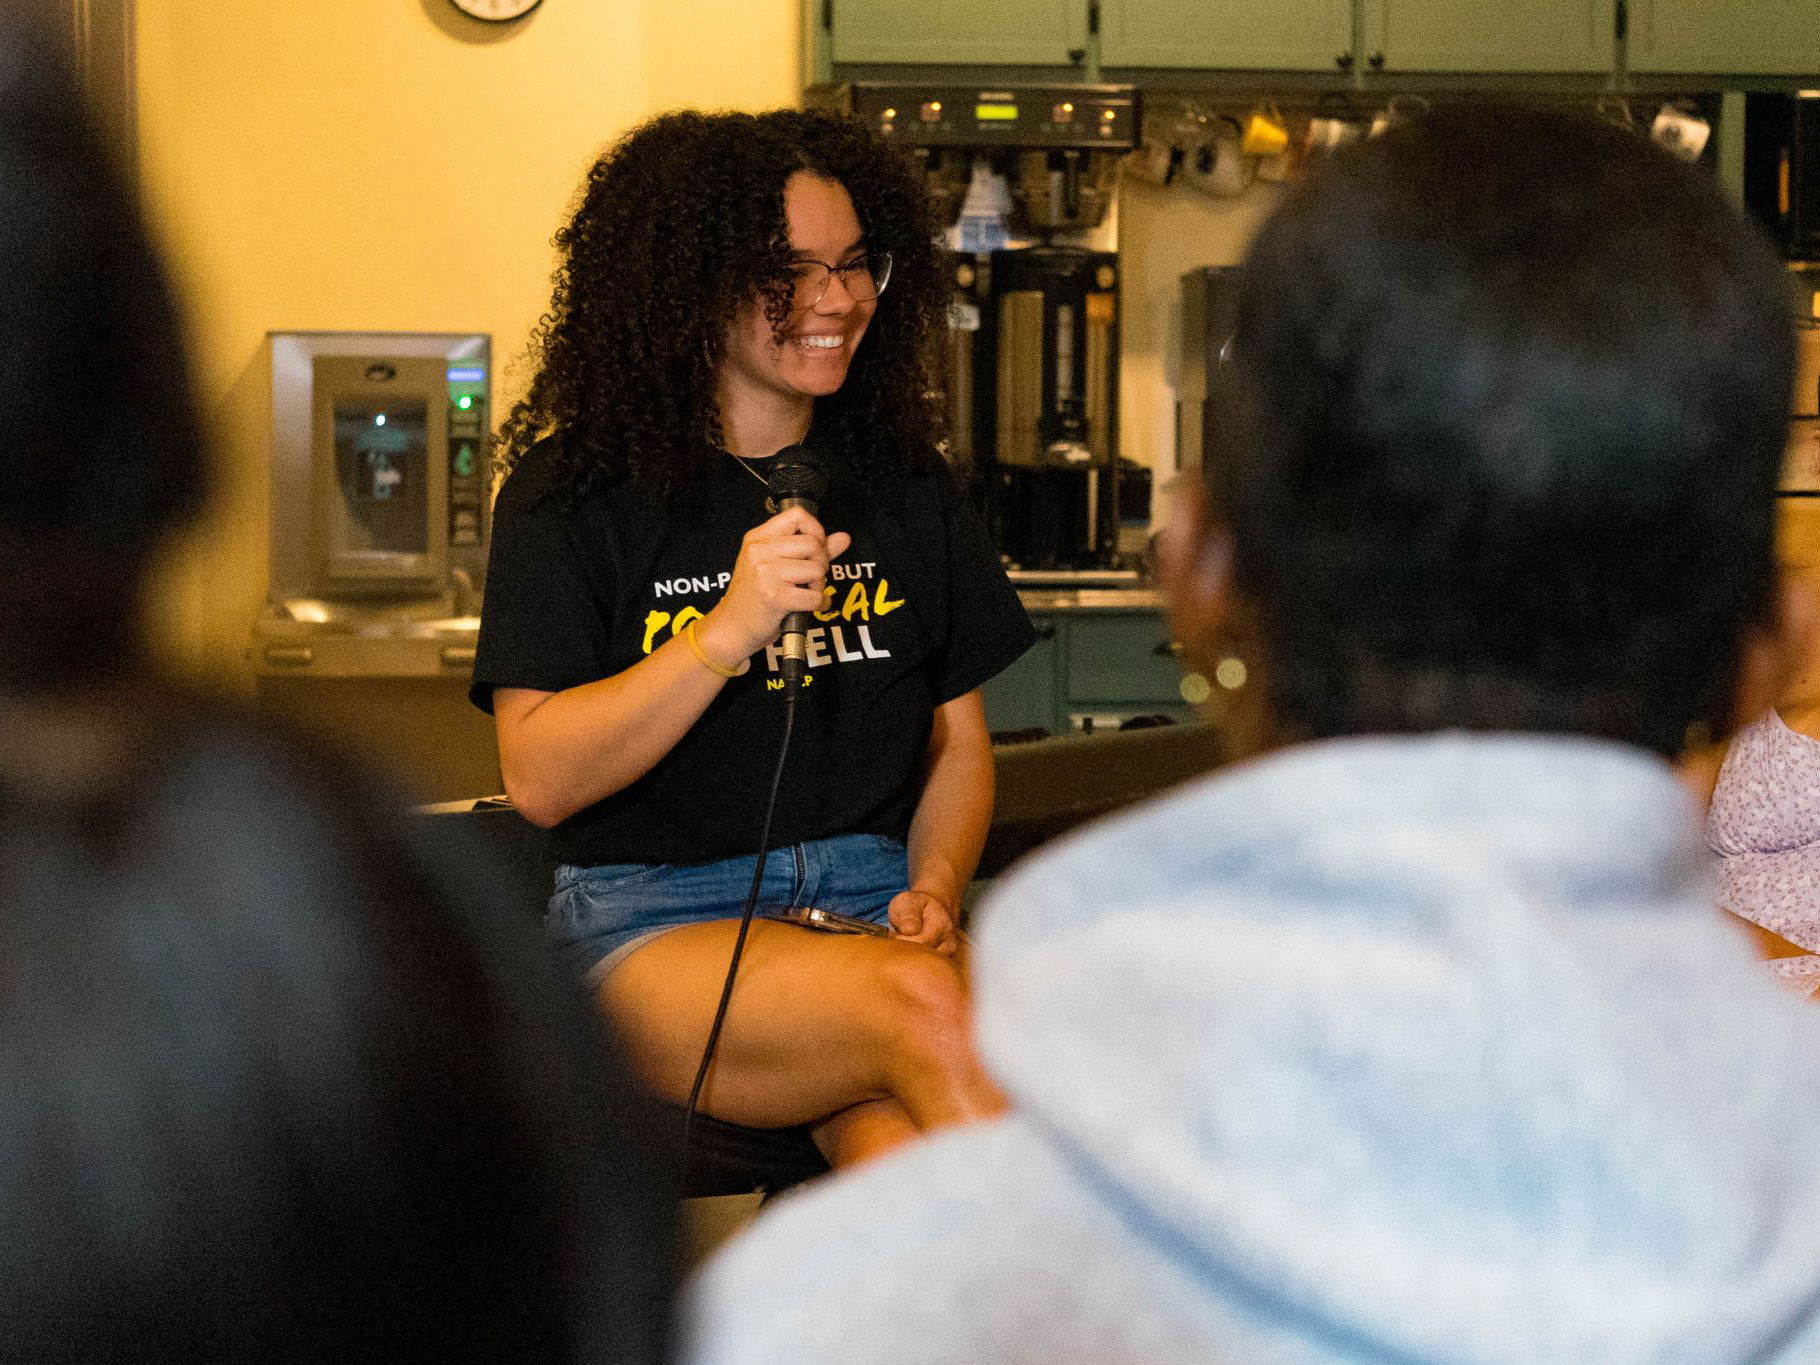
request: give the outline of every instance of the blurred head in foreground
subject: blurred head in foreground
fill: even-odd
[[[1727,730],[1783,661],[1778,632],[1799,626],[1779,605],[1771,562],[1773,495],[1786,436],[1793,345],[1781,271],[1761,239],[1722,198],[1709,173],[1607,123],[1539,109],[1483,107],[1436,112],[1348,150],[1291,192],[1250,251],[1226,386],[1234,413],[1224,457],[1208,465],[1201,512],[1170,545],[1179,634],[1208,658],[1245,663],[1258,742],[1449,729],[1563,732],[1623,740],[1672,757],[1691,735]]]
[[[87,681],[118,670],[136,655],[146,570],[166,541],[201,510],[206,484],[203,446],[172,296],[134,207],[114,174],[59,64],[0,27],[0,289],[0,355],[5,357],[9,414],[0,445],[0,691],[30,690]]]
[[[479,860],[429,846],[420,824],[363,795],[335,760],[228,709],[162,684],[142,664],[138,623],[147,569],[161,544],[200,509],[205,465],[172,299],[129,197],[114,178],[60,65],[0,29],[0,342],[12,408],[0,444],[0,1114],[0,1355],[30,1361],[654,1360],[668,1311],[670,1206],[622,1066],[592,1019],[549,974],[540,946]]]

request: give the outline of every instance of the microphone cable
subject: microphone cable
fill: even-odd
[[[685,1166],[688,1159],[692,1126],[701,1093],[713,1061],[764,876],[774,812],[793,731],[795,708],[804,679],[805,661],[801,656],[802,629],[797,626],[794,645],[790,637],[796,618],[806,621],[807,613],[791,613],[785,616],[783,635],[784,728],[778,758],[766,800],[754,877],[745,903],[720,998],[685,1108],[683,1142]],[[826,487],[826,477],[806,446],[797,443],[778,452],[767,485],[767,509],[775,512],[795,505],[807,508],[812,515]]]
[[[745,902],[723,986],[707,1040],[687,1101],[683,1125],[683,1159],[686,1167],[689,1157],[692,1127],[700,1095],[711,1066],[728,1009],[731,995],[761,888],[769,849],[769,841],[776,801],[790,745],[799,686],[787,683],[784,692],[784,726],[776,766],[767,795],[754,877]]]

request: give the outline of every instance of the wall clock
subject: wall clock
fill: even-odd
[[[454,7],[471,18],[490,23],[506,23],[522,18],[538,7],[542,0],[449,0]]]

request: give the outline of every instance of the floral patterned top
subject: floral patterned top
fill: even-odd
[[[1820,741],[1794,731],[1772,710],[1736,735],[1724,761],[1708,814],[1707,842],[1719,858],[1719,891],[1722,907],[1808,950],[1808,956],[1777,959],[1770,969],[1795,987],[1810,991],[1820,984]]]

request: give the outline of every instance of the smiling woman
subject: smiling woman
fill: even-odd
[[[881,310],[865,307],[867,346],[849,346],[847,378],[814,411],[816,446],[825,451],[837,445],[855,465],[930,471],[938,468],[936,414],[927,400],[931,358],[945,326],[948,289],[933,243],[935,229],[920,184],[894,152],[853,123],[826,115],[783,111],[765,115],[677,113],[637,127],[595,162],[569,221],[555,237],[561,255],[550,309],[531,340],[537,371],[528,395],[501,426],[499,460],[508,471],[541,439],[560,431],[565,439],[550,454],[558,484],[578,498],[606,479],[628,475],[666,495],[703,478],[728,440],[716,380],[740,320],[742,333],[768,321],[772,341],[791,331],[837,330],[814,322],[825,303],[862,302],[840,284],[798,301],[796,267],[890,261],[875,278],[892,303]],[[799,220],[786,216],[786,186],[795,186]],[[847,228],[846,240],[827,240],[830,229]]]
[[[768,455],[776,448],[768,442],[804,400],[838,392],[876,309],[879,293],[851,196],[838,181],[797,170],[784,185],[784,206],[791,244],[790,309],[781,332],[757,296],[742,310],[729,334],[725,361],[719,370],[716,403],[723,425],[730,419],[749,423],[757,429],[727,434],[732,453]],[[891,255],[881,251],[887,277]],[[829,266],[822,256],[842,264]]]
[[[563,861],[546,924],[555,947],[632,1036],[652,1086],[679,1104],[690,1094],[751,887],[760,906],[700,1107],[714,1117],[757,1126],[811,1125],[832,1162],[856,1161],[929,1127],[985,1116],[1000,1105],[967,1042],[965,978],[956,964],[959,899],[982,849],[992,803],[990,753],[978,688],[1029,645],[1032,628],[940,454],[928,375],[948,302],[920,184],[896,153],[853,123],[822,113],[669,114],[635,130],[601,158],[557,244],[562,253],[551,309],[532,344],[540,369],[500,433],[510,475],[498,498],[472,698],[495,716],[506,788],[527,818],[554,828]],[[769,503],[774,473],[809,453],[826,479],[812,506]],[[828,936],[778,921],[810,907],[889,927],[890,935]],[[803,700],[776,644],[787,613],[803,616]],[[765,801],[784,772],[763,857]]]

